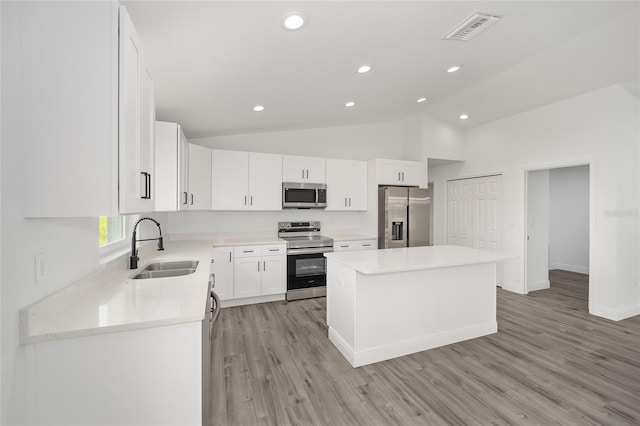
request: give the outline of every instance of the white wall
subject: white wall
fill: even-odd
[[[519,255],[519,260],[507,262],[505,266],[507,289],[524,293],[524,183],[525,169],[553,168],[571,164],[591,164],[593,175],[590,188],[596,196],[592,200],[592,210],[590,278],[590,312],[613,319],[619,319],[640,313],[640,297],[634,284],[638,274],[638,215],[624,213],[638,211],[640,168],[638,152],[639,128],[639,100],[618,85],[601,89],[471,129],[467,134],[466,163],[438,167],[430,169],[430,179],[442,189],[448,179],[494,173],[503,173],[504,219],[504,251]],[[435,224],[436,244],[445,241],[446,215],[444,192],[435,190],[436,197]]]
[[[589,273],[589,166],[584,166],[570,167],[553,169],[549,171],[549,227],[550,231],[549,242],[549,269],[558,269],[587,274]]]
[[[526,254],[527,258],[526,273],[527,277],[526,286],[527,291],[541,290],[550,287],[549,276],[549,182],[549,170],[544,170],[527,172],[527,239]]]

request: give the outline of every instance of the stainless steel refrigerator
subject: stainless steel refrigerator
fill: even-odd
[[[386,248],[413,247],[431,245],[430,233],[431,223],[431,195],[430,190],[412,187],[401,187],[388,186],[379,188],[378,197],[378,248],[382,249]]]

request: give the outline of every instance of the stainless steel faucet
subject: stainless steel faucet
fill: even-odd
[[[135,224],[133,228],[132,239],[132,247],[130,259],[130,269],[138,269],[138,259],[137,252],[136,243],[140,241],[147,241],[158,240],[158,251],[164,250],[162,233],[160,223],[153,219],[148,217],[144,217],[139,219]],[[137,231],[138,224],[145,220],[149,220],[153,222],[157,225],[159,232],[159,238],[136,239]]]

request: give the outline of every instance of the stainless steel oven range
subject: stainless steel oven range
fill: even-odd
[[[326,296],[326,259],[322,253],[333,252],[333,239],[320,235],[320,222],[316,221],[309,222],[278,222],[278,236],[287,241],[287,301],[315,297]]]

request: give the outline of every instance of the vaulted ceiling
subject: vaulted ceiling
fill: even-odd
[[[617,82],[638,95],[640,2],[632,1],[501,1],[491,2],[437,1],[317,1],[307,2],[229,1],[124,1],[135,25],[154,78],[157,119],[181,123],[190,138],[228,134],[341,125],[393,120],[424,112],[461,127],[471,127]],[[442,35],[476,11],[502,15],[502,19],[469,41],[441,40]],[[299,31],[284,31],[280,20],[289,12],[303,12],[309,20]],[[366,75],[355,72],[362,63],[373,67]],[[461,65],[459,72],[446,73],[451,65]],[[264,105],[264,111],[253,112],[254,105]],[[470,115],[466,121],[458,118],[463,113]],[[356,102],[353,107],[344,107],[347,101]],[[415,102],[425,96],[426,102]]]

